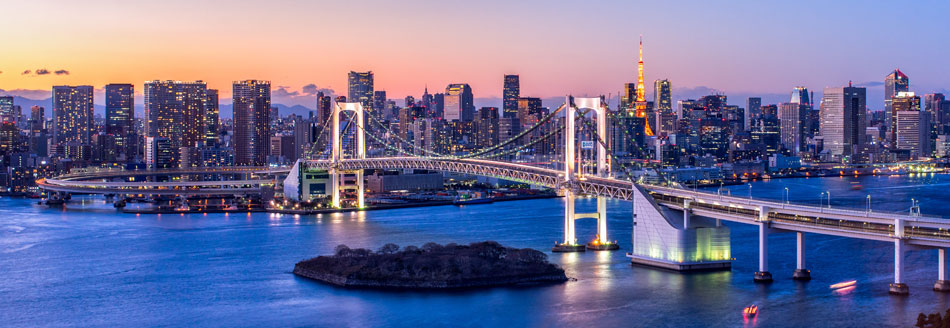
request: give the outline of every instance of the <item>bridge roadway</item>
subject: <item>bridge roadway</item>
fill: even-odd
[[[671,208],[681,210],[688,206],[694,215],[741,223],[758,225],[767,221],[771,228],[788,231],[805,232],[891,242],[899,238],[909,244],[927,247],[950,247],[950,220],[904,214],[819,207],[732,196],[653,185],[642,185],[658,203]],[[633,200],[633,183],[625,180],[588,176],[564,182],[563,171],[512,163],[482,160],[404,157],[388,157],[388,158],[342,159],[335,165],[329,161],[310,161],[306,163],[310,168],[327,169],[334,167],[343,170],[372,169],[424,169],[493,177],[553,188],[569,188],[580,194],[626,200]],[[901,225],[903,231],[894,231],[897,224]],[[764,208],[768,212],[767,216],[760,215]]]
[[[226,167],[200,168],[149,170],[135,170],[107,169],[78,172],[59,176],[52,179],[41,179],[37,181],[38,186],[45,190],[60,192],[98,194],[130,194],[153,195],[211,195],[234,194],[253,194],[261,192],[261,184],[273,184],[275,179],[248,179],[221,181],[172,181],[168,182],[132,181],[108,181],[116,179],[125,179],[135,177],[196,175],[213,174],[226,175],[230,174],[239,175],[255,174],[259,175],[270,174],[280,174],[288,172],[289,168],[247,167]]]

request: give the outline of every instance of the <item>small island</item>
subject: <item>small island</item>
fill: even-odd
[[[402,248],[393,244],[386,244],[375,252],[367,249],[352,249],[344,245],[337,246],[333,256],[321,256],[296,263],[293,271],[296,275],[344,287],[411,289],[451,289],[536,284],[561,283],[568,280],[563,269],[556,265],[548,262],[546,254],[533,249],[520,249],[503,246],[493,240],[466,245],[427,243],[421,247],[409,246]]]

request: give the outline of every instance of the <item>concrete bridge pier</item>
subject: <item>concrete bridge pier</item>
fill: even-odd
[[[805,238],[803,232],[796,232],[797,247],[796,252],[797,256],[796,269],[793,274],[793,279],[806,281],[811,279],[810,270],[806,269],[805,264],[805,253],[804,249],[805,245]]]
[[[894,283],[889,285],[889,293],[893,295],[909,295],[909,289],[903,279],[904,265],[903,261],[905,244],[902,239],[896,239],[895,242]]]
[[[950,292],[950,281],[947,280],[946,275],[946,248],[938,248],[938,261],[939,265],[938,272],[938,279],[934,286],[934,291],[945,292]]]
[[[564,224],[564,240],[560,243],[556,243],[551,252],[582,252],[586,250],[585,245],[577,243],[575,231],[575,221],[576,217],[575,210],[575,202],[576,194],[570,189],[563,190],[565,203]]]
[[[768,271],[768,236],[770,232],[768,215],[769,211],[768,207],[764,206],[760,208],[759,223],[759,271],[754,273],[754,281],[759,282],[773,282],[772,274]]]

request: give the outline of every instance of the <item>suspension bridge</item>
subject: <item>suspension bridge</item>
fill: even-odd
[[[568,96],[563,104],[521,132],[492,146],[462,154],[446,154],[399,136],[362,107],[360,103],[337,103],[330,118],[320,131],[330,128],[332,132],[319,134],[331,138],[327,149],[317,152],[318,139],[306,160],[297,160],[284,183],[285,190],[299,189],[297,176],[306,170],[327,171],[330,181],[332,206],[341,208],[343,192],[356,193],[355,207],[365,208],[363,171],[381,169],[421,169],[498,178],[555,189],[565,200],[563,238],[552,250],[558,252],[618,249],[618,245],[608,239],[606,199],[630,200],[633,204],[633,244],[628,256],[633,263],[684,271],[693,270],[726,269],[731,267],[730,230],[721,221],[729,221],[758,227],[759,264],[753,278],[761,283],[773,280],[768,260],[769,235],[779,233],[796,233],[796,270],[791,274],[794,279],[810,280],[810,269],[806,266],[805,232],[894,243],[894,281],[889,288],[891,294],[908,294],[908,288],[904,278],[904,253],[910,249],[934,249],[938,251],[938,275],[934,290],[950,292],[950,282],[946,277],[946,248],[950,246],[950,222],[940,218],[921,216],[919,212],[906,214],[828,208],[717,194],[685,189],[670,181],[658,185],[631,180],[628,167],[611,154],[606,137],[608,108],[601,98],[575,98]],[[41,180],[41,188],[58,192],[121,193],[153,188],[129,182],[99,184],[89,181],[104,181],[94,174],[60,178]],[[563,142],[558,149],[558,162],[530,165],[507,160],[536,144],[553,139]],[[580,244],[575,233],[575,220],[592,219],[597,220],[597,235],[591,243]],[[596,212],[578,214],[573,203],[578,196],[596,197]],[[367,150],[367,137],[387,150],[372,155]],[[191,184],[175,190],[182,192],[210,187]],[[213,186],[223,190],[234,187],[234,183],[221,182]],[[244,181],[239,185],[258,184],[265,181]],[[619,172],[612,172],[613,163],[620,167]],[[578,147],[582,139],[589,139],[586,145]],[[283,168],[270,173],[288,172]],[[350,143],[344,143],[348,132]],[[161,187],[169,188],[173,183]]]

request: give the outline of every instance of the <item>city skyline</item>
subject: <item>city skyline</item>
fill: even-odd
[[[69,3],[44,1],[12,4],[13,11],[46,13],[55,18],[9,40],[13,46],[0,70],[0,90],[33,99],[47,98],[53,85],[90,85],[98,91],[107,83],[141,83],[148,80],[202,80],[221,91],[222,102],[231,98],[227,85],[237,80],[260,79],[274,82],[274,103],[314,107],[313,95],[321,89],[332,89],[337,96],[345,93],[347,71],[374,71],[377,90],[386,90],[391,99],[420,95],[426,85],[439,89],[451,83],[468,83],[480,101],[502,97],[503,74],[518,74],[521,78],[521,95],[553,99],[568,94],[582,95],[619,94],[624,83],[636,80],[637,37],[643,33],[646,91],[650,96],[654,79],[671,79],[675,101],[691,89],[707,87],[728,94],[787,94],[789,89],[802,84],[813,90],[846,85],[848,81],[877,88],[887,73],[898,67],[914,79],[910,89],[922,94],[945,91],[943,77],[950,72],[940,65],[939,54],[945,46],[930,40],[944,38],[948,32],[910,14],[937,15],[944,3],[884,4],[856,7],[848,3],[825,4],[806,19],[775,17],[780,6],[754,3],[727,9],[701,3],[661,4],[635,4],[604,2],[584,5],[556,3],[544,7],[522,2],[509,9],[498,3],[464,4],[472,12],[453,14],[422,3],[315,4],[284,4],[275,9],[257,8],[265,16],[281,12],[288,22],[275,22],[263,28],[237,26],[237,15],[250,10],[239,2],[232,6],[173,2],[162,8],[138,3],[133,8],[100,2],[77,7]],[[212,32],[234,27],[244,38],[283,49],[248,53],[229,43],[231,32],[209,40],[197,31]],[[553,18],[571,11],[603,13],[596,26],[572,27]],[[368,29],[357,25],[340,32],[348,13],[357,9],[393,30]],[[697,20],[710,11],[720,14],[720,23],[694,29],[669,22]],[[200,23],[160,24],[205,10],[221,13]],[[895,19],[894,15],[908,15],[906,27],[897,32],[867,23]],[[610,19],[630,8],[659,13],[636,19]],[[882,47],[922,47],[925,43],[932,52],[873,52]],[[192,47],[203,41],[201,50],[183,52],[167,45],[171,40]],[[848,42],[840,42],[830,31],[855,29]],[[883,109],[883,99],[870,90],[868,107]],[[417,24],[396,24],[401,13],[424,21]],[[828,16],[846,7],[861,11],[861,15]],[[305,20],[300,14],[318,11],[326,13],[320,20]],[[17,17],[2,23],[7,29],[29,23]],[[135,22],[108,13],[117,10],[134,14]],[[51,33],[65,27],[93,37],[74,37],[74,33]],[[354,36],[372,33],[374,42],[358,43]],[[474,24],[481,17],[490,17],[489,24]],[[588,51],[587,42],[598,44],[597,51]],[[417,36],[417,42],[404,43],[406,36]],[[785,48],[788,43],[803,44],[798,48]],[[127,28],[154,21],[145,28]],[[440,24],[459,27],[440,30]],[[852,51],[837,51],[846,44]],[[287,11],[285,7],[300,7],[298,11]]]

